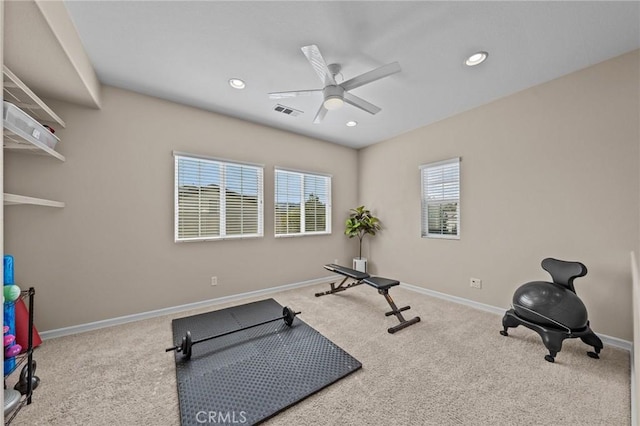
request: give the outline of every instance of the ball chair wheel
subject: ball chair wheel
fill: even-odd
[[[555,361],[554,357],[550,355],[545,355],[544,359],[549,362],[552,363],[556,362]]]
[[[500,330],[500,334],[503,336],[508,336],[508,332],[505,330]]]
[[[599,359],[599,355],[597,353],[592,351],[588,351],[587,354],[590,358],[597,359]]]

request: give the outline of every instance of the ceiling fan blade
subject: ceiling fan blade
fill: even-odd
[[[314,119],[313,123],[315,124],[319,124],[323,120],[326,115],[328,111],[324,106],[324,104],[321,104],[320,108],[317,113]]]
[[[319,48],[315,45],[310,45],[308,46],[303,46],[301,49],[304,54],[310,63],[325,86],[330,84],[335,85],[336,83],[333,76],[329,70],[327,65],[319,50]]]
[[[343,96],[344,101],[371,114],[374,115],[382,109],[366,101],[365,100],[350,93],[345,92]]]
[[[346,91],[353,89],[388,76],[401,71],[400,66],[398,62],[393,62],[370,71],[355,77],[340,84],[341,87]]]
[[[269,93],[269,99],[278,99],[291,98],[299,96],[308,96],[314,93],[318,92],[322,92],[322,89],[316,89],[312,90],[292,91],[279,92],[275,92]]]

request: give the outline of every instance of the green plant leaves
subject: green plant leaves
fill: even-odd
[[[345,223],[345,234],[350,238],[357,237],[361,240],[365,234],[374,235],[381,229],[380,220],[376,217],[372,215],[370,211],[363,206],[358,207],[350,210],[351,214]]]
[[[349,238],[358,237],[359,241],[359,258],[362,258],[362,240],[364,236],[368,234],[373,236],[381,229],[380,222],[378,218],[372,215],[370,211],[363,206],[360,206],[354,209],[350,209],[350,214],[345,223],[345,233]]]

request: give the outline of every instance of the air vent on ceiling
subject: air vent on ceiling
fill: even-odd
[[[274,108],[275,111],[288,115],[293,116],[298,116],[298,115],[303,113],[302,111],[289,107],[279,104],[277,104]]]

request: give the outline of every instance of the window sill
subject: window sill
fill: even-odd
[[[421,236],[421,238],[426,239],[431,239],[450,240],[460,240],[460,236],[458,235],[439,235],[435,234],[437,235],[431,235]]]
[[[331,235],[331,232],[316,232],[312,233],[305,233],[285,234],[277,234],[273,236],[276,238],[290,238],[303,237],[312,236],[327,235]]]
[[[221,237],[213,237],[209,238],[205,237],[203,238],[199,238],[179,239],[173,241],[176,243],[182,243],[199,242],[218,241],[231,240],[252,239],[256,239],[263,238],[263,235],[254,234],[256,235],[229,236]]]

